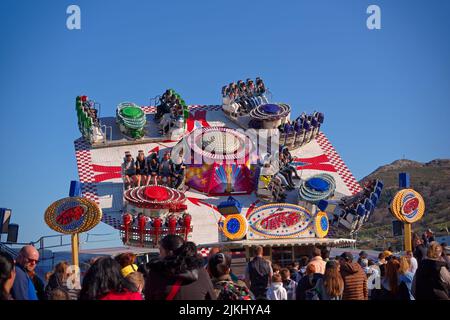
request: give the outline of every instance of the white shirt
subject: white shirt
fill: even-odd
[[[416,271],[418,267],[418,263],[416,258],[415,257],[411,257],[410,260],[410,266],[409,271],[414,274],[415,274]]]

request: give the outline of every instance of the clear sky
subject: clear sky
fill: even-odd
[[[44,209],[53,201],[68,195],[69,181],[77,178],[73,141],[79,137],[75,109],[75,96],[85,93],[102,104],[101,115],[114,115],[116,105],[126,99],[143,105],[168,87],[175,88],[190,104],[219,104],[221,85],[249,77],[261,76],[274,95],[274,100],[290,103],[296,112],[320,110],[326,114],[323,129],[355,176],[360,179],[380,166],[403,157],[419,161],[450,157],[450,104],[450,0],[419,1],[396,0],[220,1],[171,1],[1,0],[0,5],[0,151],[0,206],[13,209],[13,222],[20,224],[19,242],[35,240],[42,234],[54,234],[43,222]],[[71,3],[81,7],[81,30],[67,30],[66,25],[66,9]],[[366,26],[367,8],[371,3],[381,7],[381,30],[369,30]],[[103,223],[92,233],[115,232]]]

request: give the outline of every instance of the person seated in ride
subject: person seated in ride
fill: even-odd
[[[153,157],[149,156],[148,162],[147,165],[148,171],[147,169],[148,174],[147,185],[151,184],[149,183],[155,184],[155,185],[159,183],[160,178],[159,177],[159,162],[157,157]],[[153,154],[156,155],[156,153]]]
[[[246,81],[247,93],[248,96],[254,96],[255,94],[255,92],[256,88],[254,83],[252,79],[248,78]]]
[[[257,77],[256,80],[256,92],[260,95],[264,94],[266,90],[265,87],[263,80],[261,78]]]
[[[145,185],[147,184],[147,180],[148,172],[146,162],[145,155],[143,150],[138,150],[138,155],[135,162],[136,172],[137,186]]]
[[[168,153],[166,153],[163,158],[163,159],[160,164],[159,169],[159,174],[161,178],[161,182],[164,184],[170,185],[171,181],[172,170],[171,165],[170,154]]]
[[[125,185],[125,189],[127,189],[134,186],[136,182],[136,171],[134,159],[132,158],[131,153],[127,151],[125,154],[124,162],[123,162],[121,167],[122,171],[122,177]]]
[[[172,162],[172,170],[171,168],[172,174],[172,180],[173,188],[178,189],[181,185],[184,179],[185,173],[185,166],[183,162],[181,162],[178,164]]]

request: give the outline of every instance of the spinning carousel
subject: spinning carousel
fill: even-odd
[[[354,239],[334,237],[338,231],[344,231],[351,237],[368,221],[378,202],[384,185],[380,180],[370,181],[361,187],[320,128],[325,118],[321,112],[303,113],[291,122],[293,107],[287,104],[271,102],[272,97],[260,78],[255,88],[252,80],[224,86],[222,105],[188,105],[172,90],[168,90],[159,99],[161,105],[141,106],[130,103],[121,103],[117,108],[115,123],[108,123],[111,133],[100,132],[113,140],[98,147],[86,132],[106,125],[108,118],[95,118],[94,104],[83,96],[77,97],[77,110],[82,137],[75,141],[77,162],[83,196],[98,203],[103,212],[102,221],[118,229],[124,242],[130,245],[154,247],[165,234],[177,234],[196,243],[203,254],[213,247],[223,247],[249,258],[250,248],[257,245],[265,246],[265,253],[275,261],[291,260],[309,252],[313,246],[348,246],[354,243]],[[124,190],[121,168],[122,155],[126,151],[136,155],[142,149],[148,158],[151,154],[159,158],[170,152],[172,164],[184,166],[184,182],[177,191],[165,185],[140,186]],[[259,141],[241,129],[269,129],[271,139],[280,138],[281,149],[261,152]],[[149,135],[162,130],[157,138]]]

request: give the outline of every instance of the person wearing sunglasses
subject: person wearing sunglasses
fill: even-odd
[[[35,274],[35,270],[36,266],[39,261],[39,253],[34,247],[30,245],[26,245],[20,250],[16,260],[16,277],[11,291],[12,297],[16,300],[38,300],[38,294],[36,287],[40,287],[41,284],[43,290],[43,281]],[[42,292],[42,296],[44,296],[44,292]],[[31,273],[32,277],[29,277]]]

